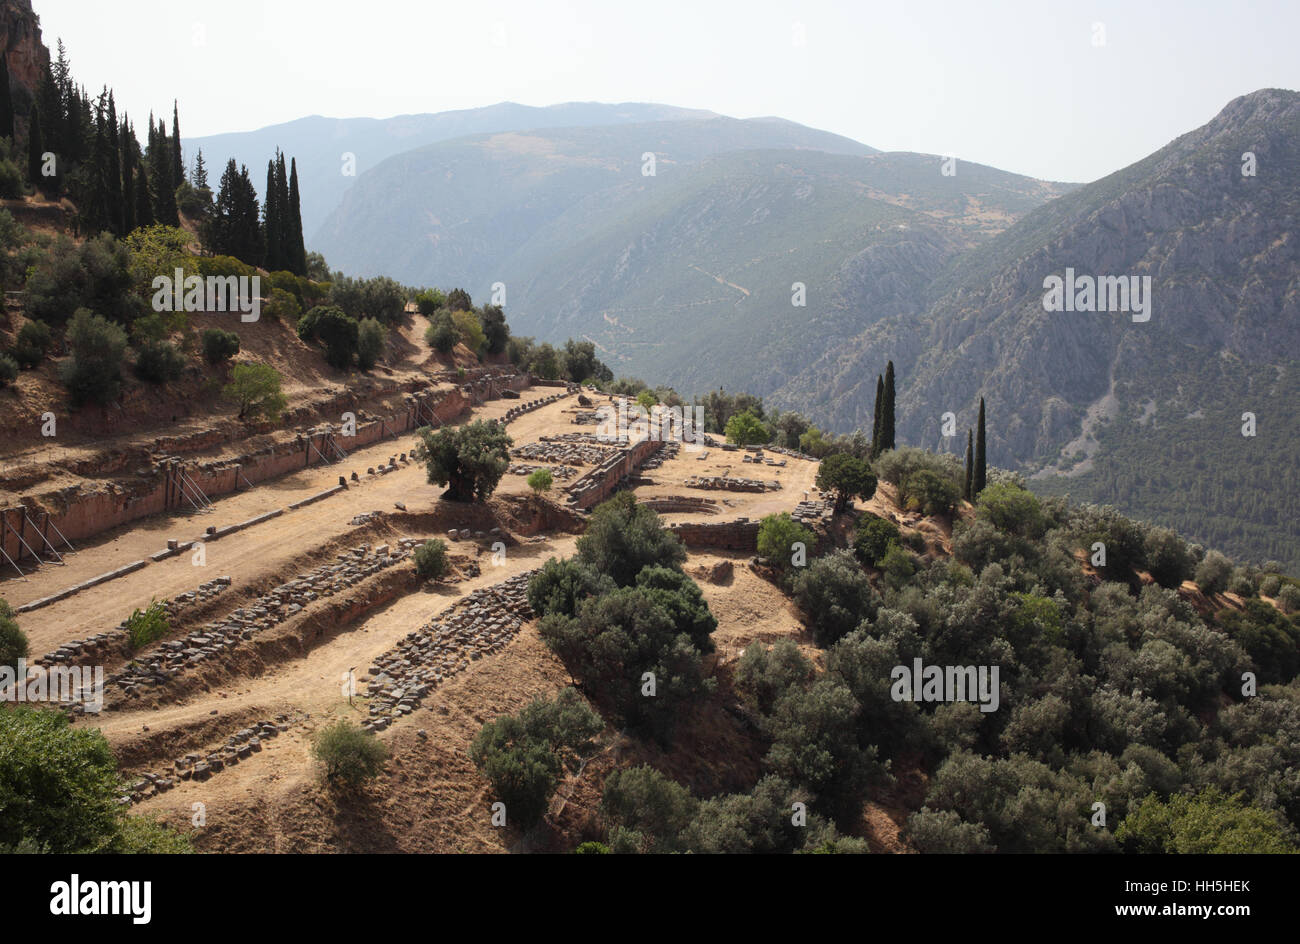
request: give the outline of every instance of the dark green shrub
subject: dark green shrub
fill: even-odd
[[[447,572],[447,544],[442,539],[432,539],[417,548],[412,555],[416,574],[425,580],[440,578]]]
[[[220,329],[210,328],[203,331],[201,340],[204,358],[211,365],[215,366],[231,358],[240,351],[240,340],[237,334]]]
[[[686,851],[685,835],[699,804],[686,788],[648,765],[614,771],[606,780],[600,809],[608,830],[611,851],[625,853],[667,853]]]
[[[340,369],[350,366],[358,348],[358,322],[337,307],[331,306],[316,306],[301,317],[298,323],[297,330],[299,337],[306,341],[319,341],[325,345],[327,363]]]
[[[387,338],[387,329],[377,320],[373,318],[365,318],[358,324],[357,352],[358,366],[363,370],[370,370],[380,359],[384,352]]]
[[[948,479],[929,469],[919,469],[908,474],[899,486],[899,496],[907,510],[918,511],[927,516],[944,515],[951,515],[961,496],[961,489]]]
[[[760,643],[753,643],[746,648],[738,664],[735,680],[735,690],[751,708],[763,716],[769,715],[780,698],[793,687],[803,685],[811,679],[814,673],[814,666],[800,651],[792,640],[780,640],[769,650]]]
[[[21,367],[29,369],[39,365],[52,346],[52,338],[50,328],[44,322],[35,320],[24,323],[19,332],[15,343],[14,356]]]
[[[175,345],[167,341],[145,341],[137,348],[135,370],[138,376],[150,383],[160,384],[177,379],[183,372],[185,364],[185,357]]]
[[[863,565],[875,567],[884,556],[890,544],[899,542],[900,532],[897,526],[886,519],[874,516],[864,516],[858,525],[854,543],[854,554]]]
[[[664,528],[657,514],[647,506],[638,505],[632,492],[623,491],[593,509],[585,534],[577,541],[578,559],[598,573],[609,575],[618,586],[631,586],[643,567],[655,564],[673,567],[678,566],[685,560],[685,550],[677,536]]]
[[[107,404],[116,399],[121,389],[121,368],[127,345],[126,330],[83,308],[77,311],[68,327],[67,340],[73,357],[60,366],[61,380],[68,389],[74,404],[80,404],[90,401]]]
[[[555,614],[570,617],[576,615],[579,603],[585,599],[614,589],[615,585],[611,579],[582,564],[575,558],[560,560],[552,557],[530,578],[527,594],[530,607],[540,617]]]
[[[312,755],[322,765],[326,782],[331,786],[346,789],[355,788],[378,774],[388,755],[387,747],[372,734],[343,719],[320,731],[313,740]]]
[[[828,646],[855,629],[864,620],[874,619],[880,601],[866,575],[849,552],[841,550],[817,559],[795,576],[793,595],[819,645]]]
[[[604,727],[604,723],[575,689],[565,688],[554,700],[536,699],[515,715],[504,715],[484,725],[471,743],[470,758],[492,785],[495,794],[506,806],[507,822],[513,820],[525,829],[532,827],[544,817],[562,771],[591,749],[591,741]]]
[[[17,361],[6,353],[0,353],[0,389],[18,379],[19,372],[19,367]]]

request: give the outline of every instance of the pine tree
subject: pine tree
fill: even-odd
[[[13,141],[15,132],[14,110],[8,65],[7,53],[0,53],[0,137],[6,137]]]
[[[171,150],[173,158],[172,175],[173,188],[178,187],[185,179],[184,167],[182,158],[181,139],[179,133],[178,111],[176,99],[174,101]]]
[[[42,175],[43,159],[42,155],[44,150],[40,113],[38,104],[34,103],[31,108],[29,119],[28,144],[28,176],[33,186],[43,190],[45,181]]]
[[[985,419],[985,406],[984,397],[980,399],[975,448],[974,464],[971,493],[973,501],[983,490],[986,483],[986,442]]]
[[[972,489],[973,485],[973,470],[974,466],[973,451],[973,436],[972,432],[968,427],[968,441],[965,456],[965,468],[963,494],[964,499],[968,501],[973,501]]]
[[[882,376],[878,374],[874,406],[874,417],[870,453],[872,459],[878,458],[881,451],[881,412],[884,386]]]
[[[895,375],[894,366],[892,360],[887,363],[884,381],[884,394],[882,399],[881,416],[881,427],[882,451],[894,449],[896,445],[895,434]]]
[[[291,221],[289,251],[291,258],[290,270],[296,275],[305,276],[307,271],[305,246],[300,205],[300,193],[295,159],[291,159],[290,170],[289,199],[288,213]]]
[[[265,195],[263,208],[264,222],[263,229],[265,244],[265,263],[268,271],[276,271],[282,268],[280,254],[280,243],[281,225],[279,214],[278,190],[274,160],[268,160]]]

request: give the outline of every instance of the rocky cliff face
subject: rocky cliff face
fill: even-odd
[[[22,84],[29,91],[35,90],[50,60],[49,49],[43,44],[39,19],[32,6],[31,0],[0,0],[0,46],[7,54],[11,80]]]

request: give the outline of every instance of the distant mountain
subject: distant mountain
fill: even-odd
[[[880,153],[858,142],[784,121],[719,118],[483,135],[442,142],[395,156],[360,178],[314,240],[332,264],[360,274],[388,273],[405,282],[463,286],[479,297],[496,281],[506,284],[508,314],[516,331],[554,340],[580,335],[593,339],[614,368],[693,390],[721,385],[770,392],[788,381],[840,339],[853,338],[874,318],[919,303],[924,285],[947,260],[998,232],[1021,215],[1068,188],[965,163],[956,177],[943,176],[937,156]],[[806,306],[792,305],[795,282],[805,285]],[[654,176],[643,174],[645,153],[654,154]]]
[[[1037,488],[1121,505],[1129,513],[1164,522],[1240,556],[1300,564],[1300,491],[1290,484],[1300,463],[1300,147],[1300,94],[1266,89],[1232,101],[1215,119],[1130,167],[1044,205],[981,247],[954,259],[931,281],[920,317],[909,310],[875,324],[773,393],[772,401],[806,410],[834,428],[870,427],[875,374],[891,356],[900,370],[899,437],[904,441],[958,451],[982,394],[990,407],[990,461],[1036,473]],[[1151,276],[1151,320],[1136,324],[1128,314],[1044,311],[1044,279],[1070,268],[1079,274]],[[960,437],[942,438],[939,418],[948,410],[959,416]],[[1242,436],[1245,413],[1255,414],[1256,436]],[[1254,155],[1256,175],[1242,175],[1246,151]]]
[[[188,138],[182,141],[187,168],[201,147],[214,185],[229,157],[248,167],[260,191],[265,165],[277,147],[297,159],[301,188],[304,232],[310,237],[360,175],[395,154],[439,141],[475,134],[571,126],[595,126],[663,120],[705,119],[715,117],[712,112],[648,103],[566,103],[540,108],[506,102],[481,108],[378,119],[358,118],[340,119],[312,116],[252,131]],[[344,176],[344,154],[355,155],[355,176]]]

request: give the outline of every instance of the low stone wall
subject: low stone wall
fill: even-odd
[[[364,544],[336,556],[336,561],[322,565],[280,586],[249,604],[188,634],[182,639],[164,641],[148,652],[140,655],[122,670],[109,676],[106,683],[120,696],[116,701],[138,697],[143,691],[166,683],[181,672],[226,653],[240,643],[291,618],[313,601],[335,595],[371,576],[408,558],[419,540],[403,538],[395,547]]]
[[[528,582],[535,570],[510,577],[501,583],[472,592],[422,628],[411,633],[393,649],[376,658],[370,669],[368,717],[361,726],[372,731],[382,731],[403,715],[414,711],[429,692],[468,667],[471,661],[501,651],[513,640],[525,621],[533,617],[526,595]]]
[[[687,547],[709,547],[756,552],[759,523],[742,518],[734,521],[715,523],[673,523],[668,526],[670,531],[679,536]]]
[[[716,500],[708,498],[691,496],[665,496],[638,500],[638,504],[646,506],[657,512],[664,513],[699,513],[713,515],[718,514],[720,509]]]
[[[644,440],[618,452],[587,473],[568,488],[569,495],[565,502],[572,508],[586,510],[601,502],[614,492],[622,481],[633,473],[642,462],[657,452],[665,444],[654,440]]]
[[[41,497],[44,508],[26,500],[27,521],[20,506],[0,509],[0,537],[0,546],[14,561],[32,557],[23,541],[43,560],[52,560],[41,535],[62,552],[66,550],[55,529],[71,542],[168,510],[193,508],[190,490],[179,485],[171,469],[183,467],[188,478],[210,500],[298,470],[341,458],[334,445],[349,453],[387,438],[393,438],[427,425],[437,426],[460,417],[476,403],[505,389],[526,389],[528,375],[482,377],[453,390],[423,391],[407,395],[404,409],[387,416],[358,420],[355,437],[343,437],[331,426],[302,431],[295,439],[275,444],[230,460],[188,465],[176,456],[163,461],[134,487],[114,485],[103,491],[84,494],[78,485]],[[0,565],[9,566],[1,557]]]

